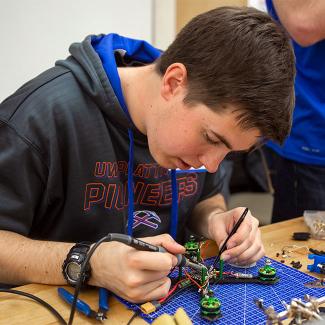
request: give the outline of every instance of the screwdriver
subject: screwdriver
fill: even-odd
[[[229,240],[237,231],[247,214],[249,210],[250,209],[246,208],[245,209],[236,223],[230,233],[221,247],[219,252],[214,261],[211,267],[211,269],[216,266],[219,261],[222,254],[227,248],[227,246],[226,246]]]

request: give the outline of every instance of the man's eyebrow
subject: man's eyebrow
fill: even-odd
[[[227,139],[223,136],[219,134],[214,131],[211,132],[221,141],[221,142],[225,144],[225,145],[228,149],[233,150],[233,148]]]

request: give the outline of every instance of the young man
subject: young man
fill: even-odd
[[[294,60],[292,50],[284,32],[265,14],[253,9],[229,8],[212,10],[193,19],[180,33],[166,52],[162,54],[145,42],[133,40],[114,34],[87,37],[82,43],[74,44],[70,47],[70,57],[26,84],[1,104],[0,190],[1,194],[0,282],[18,284],[34,282],[56,284],[73,283],[73,270],[69,268],[73,253],[83,257],[90,246],[86,244],[74,244],[83,241],[93,242],[110,232],[127,233],[136,237],[151,236],[144,239],[154,244],[164,246],[169,253],[156,253],[139,251],[117,242],[103,243],[96,251],[90,262],[91,276],[87,280],[89,284],[105,287],[131,301],[146,301],[163,297],[171,286],[167,274],[176,263],[175,254],[185,251],[167,232],[181,243],[185,226],[221,245],[244,210],[239,208],[226,212],[222,196],[218,194],[222,184],[222,176],[217,171],[219,164],[230,151],[249,150],[268,137],[281,143],[290,131],[293,99]],[[262,257],[264,253],[257,220],[248,214],[238,231],[229,242],[222,258],[237,263],[251,263]],[[190,167],[197,168],[206,167],[207,172],[187,172]]]
[[[268,143],[267,155],[272,173],[275,193],[274,200],[272,222],[277,222],[301,216],[305,210],[325,210],[325,120],[325,95],[324,91],[325,81],[325,22],[324,18],[325,12],[325,1],[316,1],[290,0],[286,1],[274,0],[267,0],[268,11],[278,22],[282,24],[291,36],[296,58],[297,76],[295,83],[296,100],[291,134],[282,147],[273,142]]]

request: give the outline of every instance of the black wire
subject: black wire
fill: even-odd
[[[80,271],[80,275],[77,281],[75,289],[74,296],[70,311],[70,315],[68,323],[62,317],[53,307],[43,300],[31,294],[16,290],[12,289],[6,289],[0,288],[0,292],[13,293],[11,294],[21,295],[27,297],[36,301],[48,309],[52,314],[56,316],[60,323],[66,325],[72,325],[79,293],[85,277],[85,271],[91,257],[100,244],[104,242],[114,241],[118,241],[128,245],[134,246],[132,241],[133,239],[132,237],[127,235],[114,233],[110,233],[99,240],[92,246],[85,259],[83,263]],[[132,317],[129,322],[133,320],[138,314],[137,311]],[[151,244],[143,243],[145,244],[149,245]],[[136,241],[139,242],[139,240]]]
[[[139,312],[137,311],[136,310],[126,325],[130,325],[137,316],[139,316]]]
[[[80,275],[77,281],[74,293],[73,301],[71,305],[70,314],[68,325],[72,325],[73,320],[75,312],[76,306],[77,301],[80,290],[85,278],[85,271],[91,257],[100,244],[104,243],[102,242],[116,241],[120,242],[140,250],[158,251],[158,247],[134,238],[128,235],[116,233],[110,233],[103,237],[94,244],[89,251],[83,263],[80,271]]]
[[[57,310],[56,310],[50,305],[46,302],[40,298],[29,293],[24,292],[22,291],[11,289],[4,289],[0,288],[0,292],[4,292],[13,294],[20,295],[27,297],[34,300],[39,303],[46,308],[58,319],[61,324],[67,325],[67,323],[63,318],[58,312]]]
[[[73,320],[74,316],[78,297],[83,281],[85,274],[86,267],[89,262],[90,259],[94,252],[100,244],[104,242],[110,241],[112,240],[112,236],[113,235],[109,234],[108,235],[102,238],[94,244],[91,248],[86,258],[83,263],[80,271],[80,275],[77,281],[74,294],[74,298],[71,307],[70,311],[70,315],[68,325],[72,325]]]

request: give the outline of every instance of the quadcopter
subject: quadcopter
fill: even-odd
[[[272,285],[278,282],[279,278],[275,268],[271,266],[271,259],[266,259],[264,266],[259,269],[256,275],[246,273],[234,272],[226,272],[223,270],[224,266],[224,262],[221,258],[215,267],[215,263],[209,266],[205,262],[202,256],[201,250],[206,241],[201,241],[190,235],[190,240],[184,244],[186,251],[184,255],[191,263],[189,263],[190,267],[178,267],[178,271],[174,277],[175,272],[171,272],[170,276],[172,283],[170,290],[166,296],[156,301],[150,301],[140,305],[141,311],[145,314],[149,314],[156,311],[162,306],[184,290],[189,287],[195,287],[199,294],[199,304],[201,317],[212,322],[222,317],[222,303],[211,289],[211,284],[227,284],[252,283],[264,285]]]

